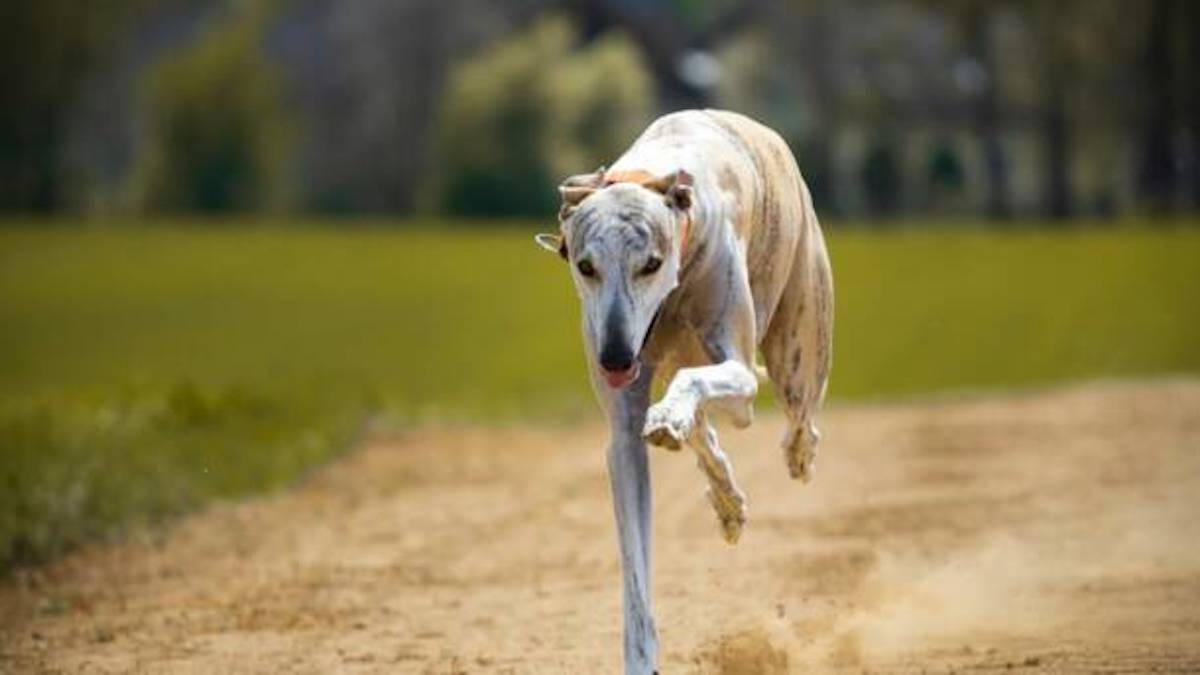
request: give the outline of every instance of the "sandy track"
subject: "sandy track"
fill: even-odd
[[[1101,385],[1024,396],[892,406],[840,407],[825,415],[826,440],[813,485],[790,482],[776,446],[782,420],[766,415],[749,431],[723,434],[751,508],[749,524],[738,547],[723,545],[690,456],[653,452],[656,512],[655,593],[665,672],[933,672],[1018,669],[1055,672],[1200,672],[1200,383],[1195,380]],[[617,672],[619,661],[619,580],[599,425],[578,429],[428,430],[372,443],[283,496],[209,509],[158,537],[92,548],[0,588],[0,672],[573,672]]]

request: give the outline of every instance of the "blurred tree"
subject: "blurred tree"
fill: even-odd
[[[879,138],[872,143],[864,158],[861,175],[870,214],[876,217],[888,217],[896,214],[901,204],[902,178],[899,161],[894,142],[888,138]]]
[[[11,210],[50,211],[60,207],[71,186],[65,170],[64,148],[68,118],[87,78],[113,56],[121,42],[115,38],[125,26],[133,9],[142,4],[136,0],[91,3],[71,0],[7,0],[0,4],[0,67],[0,209]]]
[[[1182,15],[1176,26],[1177,43],[1181,46],[1181,66],[1178,70],[1179,74],[1179,85],[1182,89],[1188,141],[1188,166],[1190,174],[1189,205],[1193,211],[1200,212],[1200,86],[1196,85],[1195,76],[1200,70],[1200,28],[1200,2],[1182,2]]]
[[[246,3],[239,7],[194,38],[193,43],[172,54],[143,76],[148,125],[130,184],[136,205],[148,210],[213,212],[280,207],[285,200],[287,162],[292,123],[284,108],[278,68],[267,62],[261,48],[264,27],[273,10],[266,3]]]
[[[576,38],[567,20],[551,17],[467,61],[452,71],[440,120],[439,165],[432,191],[439,206],[450,213],[479,216],[511,215],[544,216],[554,212],[559,199],[552,187],[566,174],[594,169],[598,163],[612,161],[648,122],[652,112],[652,86],[631,43],[619,35],[607,35],[582,51],[571,51]]]
[[[635,46],[623,32],[611,31],[594,41],[582,52],[577,52],[546,72],[548,86],[553,94],[549,109],[550,121],[543,143],[543,150],[553,175],[557,178],[591,169],[602,163],[610,163],[620,156],[649,123],[654,115],[653,83]]]
[[[286,4],[268,33],[268,48],[285,68],[286,90],[304,127],[296,149],[299,179],[303,182],[302,207],[323,212],[352,213],[407,213],[416,209],[433,166],[438,112],[452,64],[530,24],[549,0],[306,0]]]
[[[777,34],[776,43],[785,56],[791,52],[791,60],[803,65],[803,71],[808,77],[810,95],[806,100],[813,119],[803,134],[804,141],[800,155],[801,167],[812,194],[815,205],[824,212],[839,213],[842,208],[838,187],[835,157],[835,143],[838,136],[842,114],[842,99],[837,80],[835,48],[837,41],[835,10],[828,0],[806,2],[798,12],[775,13],[771,23],[778,30],[801,36],[794,41]]]
[[[1001,142],[1004,125],[1002,117],[1001,94],[990,30],[992,23],[992,13],[997,4],[994,0],[975,0],[967,2],[950,3],[958,12],[970,60],[959,66],[979,69],[973,78],[967,73],[964,84],[973,98],[972,109],[973,127],[982,148],[985,173],[987,180],[986,214],[991,218],[1006,219],[1012,217],[1012,210],[1007,161]]]
[[[1009,177],[1009,162],[1001,142],[1005,129],[1003,95],[999,73],[1000,64],[996,55],[992,33],[997,11],[1010,4],[1007,0],[920,0],[919,4],[945,17],[951,26],[957,30],[963,45],[963,56],[949,65],[954,74],[955,86],[968,100],[970,125],[981,147],[983,163],[983,173],[986,177],[985,215],[995,219],[1009,219],[1012,215],[1012,201]]]
[[[1066,219],[1073,214],[1073,198],[1071,186],[1071,165],[1070,132],[1067,89],[1077,72],[1077,54],[1069,37],[1072,12],[1079,9],[1073,0],[1050,3],[1028,0],[1028,12],[1039,49],[1038,53],[1041,96],[1040,124],[1042,135],[1044,166],[1044,209],[1047,217],[1058,220]]]
[[[763,0],[715,0],[711,2],[692,0],[573,0],[568,5],[583,22],[582,38],[587,42],[616,27],[629,34],[639,47],[656,83],[660,109],[666,111],[710,106],[712,98],[712,90],[721,75],[711,53],[723,40],[735,34],[760,15],[768,3]]]
[[[1145,5],[1132,6],[1119,0],[1062,0],[1052,3],[1025,0],[1013,5],[1021,8],[1028,22],[1035,49],[1040,111],[1037,116],[1044,163],[1044,211],[1047,216],[1061,220],[1076,214],[1074,177],[1089,154],[1083,146],[1090,130],[1093,144],[1097,136],[1122,137],[1131,140],[1143,102],[1140,97],[1128,95],[1139,75],[1131,65],[1136,63],[1137,37]],[[1117,188],[1118,175],[1110,165],[1097,170],[1108,176],[1094,198],[1104,202]]]
[[[1046,214],[1053,219],[1066,219],[1072,215],[1073,207],[1070,173],[1069,129],[1066,103],[1064,66],[1052,60],[1045,65],[1045,86],[1043,118],[1044,147],[1046,167]]]
[[[965,169],[951,142],[946,139],[942,139],[933,146],[929,156],[927,175],[930,196],[929,205],[934,209],[939,211],[959,206],[962,198],[966,182]]]
[[[1147,0],[1149,16],[1142,57],[1145,108],[1142,121],[1142,151],[1137,186],[1142,199],[1152,211],[1161,214],[1171,210],[1177,180],[1174,149],[1175,123],[1174,80],[1173,25],[1179,12],[1175,0]],[[1190,39],[1197,40],[1197,35],[1190,35]]]

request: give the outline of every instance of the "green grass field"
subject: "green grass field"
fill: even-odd
[[[560,260],[535,248],[527,228],[451,229],[190,226],[121,228],[7,225],[0,232],[0,568],[44,559],[76,544],[189,509],[215,496],[234,496],[281,486],[348,445],[365,419],[375,413],[399,425],[431,420],[563,419],[591,411],[572,290]],[[832,398],[875,399],[939,392],[1031,386],[1077,379],[1200,371],[1200,228],[996,232],[968,229],[835,232],[830,238],[838,297]]]

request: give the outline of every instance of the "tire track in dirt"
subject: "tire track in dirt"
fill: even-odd
[[[824,415],[825,439],[814,484],[790,482],[777,444],[783,421],[768,413],[749,431],[722,433],[749,503],[749,524],[738,547],[725,546],[703,495],[704,482],[690,455],[653,451],[655,519],[654,583],[665,673],[887,672],[1025,670],[1040,672],[1195,672],[1200,662],[1200,381],[1176,380],[1141,383],[1106,383],[1020,396],[837,408]],[[427,429],[374,441],[284,495],[210,508],[163,533],[85,549],[52,566],[23,573],[0,588],[0,672],[394,672],[439,673],[615,672],[619,665],[619,577],[600,426]]]

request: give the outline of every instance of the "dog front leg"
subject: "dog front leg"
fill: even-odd
[[[720,408],[731,414],[737,426],[746,427],[751,421],[751,406],[757,390],[757,378],[751,369],[738,359],[728,359],[716,365],[680,369],[670,384],[664,398],[649,409],[642,434],[652,444],[674,450],[690,440],[699,425],[698,412],[711,406]]]
[[[652,613],[650,592],[651,490],[646,446],[640,435],[649,398],[651,375],[647,367],[636,384],[615,396],[609,408],[612,431],[612,441],[608,454],[608,467],[618,532],[623,580],[624,646],[625,671],[627,675],[647,675],[655,672],[658,644]]]
[[[719,445],[717,433],[707,418],[708,414],[701,410],[697,414],[697,429],[688,443],[696,451],[698,465],[708,479],[710,486],[706,494],[718,516],[726,543],[736,544],[746,520],[745,496],[736,484],[731,464]]]
[[[656,445],[676,449],[686,442],[696,453],[699,467],[705,473],[710,485],[707,495],[719,518],[723,536],[729,544],[737,543],[746,519],[745,497],[736,484],[729,459],[719,446],[716,432],[708,420],[708,410],[715,407],[729,412],[740,426],[749,425],[751,418],[751,405],[757,390],[757,377],[745,364],[735,359],[729,359],[717,365],[682,369],[676,375],[662,400],[649,409],[642,436]]]

